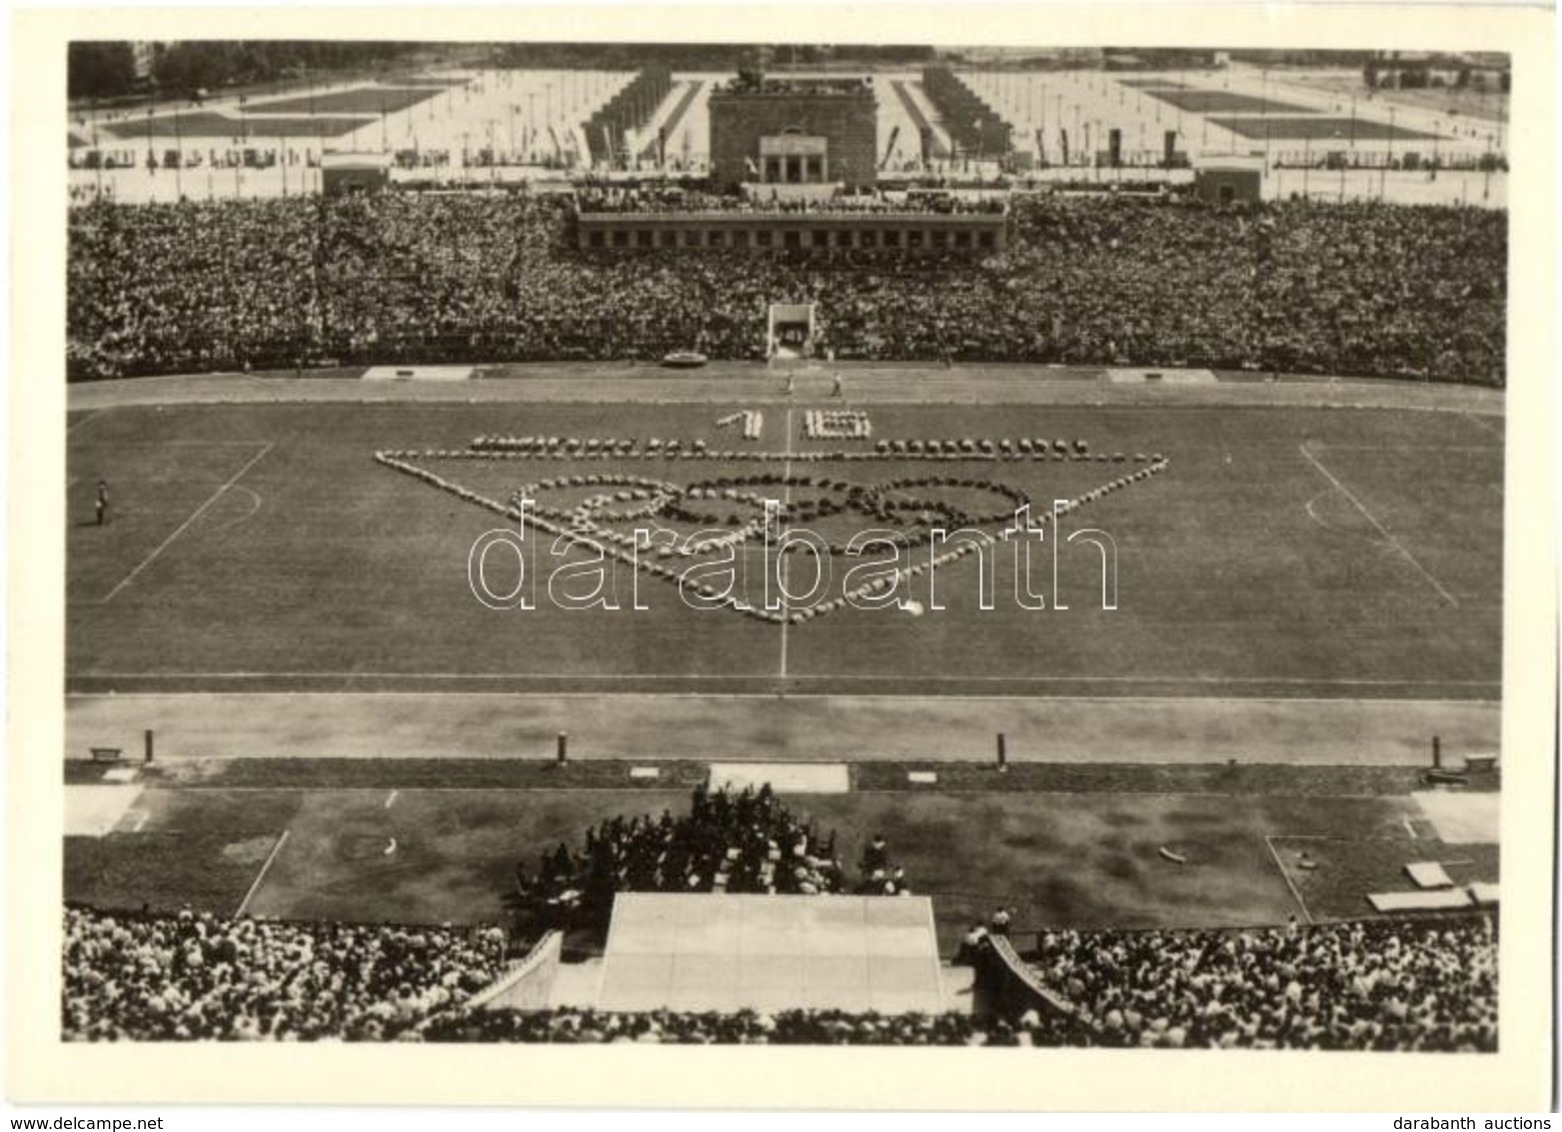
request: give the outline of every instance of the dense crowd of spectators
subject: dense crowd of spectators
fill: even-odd
[[[607,187],[584,188],[574,196],[580,213],[721,213],[811,215],[961,214],[1003,215],[1008,202],[1000,195],[958,196],[942,193],[845,193],[822,198],[783,198],[775,187],[759,186],[749,195],[724,195],[690,189],[666,189],[653,186],[621,188]]]
[[[505,937],[499,929],[272,922],[183,911],[175,915],[112,913],[72,907],[64,915],[62,1034],[66,1040],[384,1040],[401,1036],[436,1012],[458,1006],[496,977],[504,959]]]
[[[1041,933],[1030,965],[1043,984],[1072,1004],[1098,1044],[1122,1046],[1458,1051],[1494,1051],[1497,1046],[1497,939],[1490,919],[1482,918],[1414,922],[1374,921],[1235,932],[1205,931],[1089,932],[1058,930]]]
[[[816,348],[839,358],[1188,366],[1504,383],[1506,215],[1489,209],[1297,202],[1218,208],[1180,200],[1021,195],[1010,204],[1010,247],[983,260],[904,251],[752,252],[694,248],[587,252],[573,246],[570,198],[512,195],[388,193],[372,197],[127,205],[93,203],[70,210],[67,363],[73,377],[341,364],[545,360],[655,360],[674,350],[696,350],[713,358],[762,359],[770,302],[817,302]]]
[[[665,1011],[606,1013],[579,1008],[547,1011],[522,1012],[505,1010],[452,1013],[441,1017],[424,1031],[425,1040],[448,1042],[521,1042],[575,1044],[629,1042],[684,1044],[929,1045],[1008,1045],[1035,1044],[1031,1027],[995,1020],[978,1020],[964,1013],[887,1015],[829,1010],[789,1010],[768,1014],[747,1010],[731,1013],[676,1013]]]
[[[1028,960],[1032,974],[1055,996],[1053,1004],[1004,1014],[885,1015],[831,1010],[679,1014],[666,1011],[607,1013],[575,1008],[524,1012],[471,1008],[468,1001],[503,971],[506,939],[500,929],[286,923],[185,912],[174,915],[105,912],[73,907],[66,910],[61,1031],[66,1040],[414,1040],[451,1041],[1096,1046],[1112,1047],[1492,1051],[1497,1048],[1497,939],[1490,919],[1376,921],[1241,931],[1044,931]],[[778,877],[798,858],[768,841],[735,859],[712,848],[701,866],[748,877],[744,891],[765,891],[758,877],[769,863]],[[609,823],[592,834],[593,847],[622,834]],[[993,951],[982,943],[977,968],[990,976]],[[704,876],[692,888],[711,890]]]
[[[666,809],[659,816],[613,817],[587,831],[580,852],[561,844],[543,855],[535,874],[519,866],[515,882],[520,909],[528,930],[578,926],[605,929],[616,892],[708,892],[813,895],[847,891],[846,873],[837,855],[834,831],[823,837],[780,803],[768,785],[739,791],[694,789],[689,814],[676,816]],[[875,838],[864,851],[856,893],[879,895],[910,894],[903,872],[892,864],[883,838]]]
[[[717,90],[728,93],[800,94],[820,95],[828,94],[864,96],[871,87],[871,81],[859,76],[819,77],[796,79],[740,68],[737,76],[717,86]]]

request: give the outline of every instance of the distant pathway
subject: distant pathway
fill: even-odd
[[[950,158],[950,149],[941,138],[940,133],[933,125],[908,89],[905,81],[893,80],[891,85],[907,113],[918,129],[919,139],[924,133],[930,138],[928,157],[941,160]]]
[[[1265,763],[1300,765],[1429,765],[1431,736],[1439,735],[1451,759],[1500,747],[1499,703],[1428,700],[1315,700],[1129,697],[1045,699],[826,695],[789,697],[637,694],[477,694],[449,691],[430,693],[237,693],[77,695],[67,696],[65,758],[83,758],[92,746],[117,746],[139,756],[142,729],[155,729],[159,757],[549,757],[559,731],[569,732],[571,758],[673,758],[703,760],[992,760],[998,731],[1005,733],[1012,762]]]
[[[698,95],[703,85],[703,80],[695,80],[686,84],[685,91],[659,128],[669,142],[674,138],[677,127],[681,122],[689,107]],[[653,160],[661,156],[658,152],[659,134],[653,129],[649,143],[645,145],[639,155],[641,160]]]
[[[267,374],[226,373],[142,378],[72,384],[66,398],[70,412],[81,412],[134,405],[199,403],[380,402],[609,402],[775,404],[784,401],[776,370],[761,363],[716,362],[695,371],[672,371],[653,364],[617,363],[509,364],[477,367],[470,381],[362,381],[358,369],[303,375],[289,371]],[[1197,384],[1116,383],[1105,368],[1035,365],[842,362],[796,366],[796,398],[827,397],[835,371],[845,376],[847,400],[860,403],[1254,406],[1348,407],[1454,411],[1489,416],[1504,413],[1505,391],[1471,386],[1288,375],[1272,381],[1254,373],[1216,373],[1217,381]]]

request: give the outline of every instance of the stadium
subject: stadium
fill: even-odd
[[[1505,57],[1366,53],[972,51],[640,45],[316,45],[273,42],[267,52],[199,43],[73,47],[67,270],[65,920],[61,1033],[67,1041],[617,1042],[1497,1051],[1507,276]]]

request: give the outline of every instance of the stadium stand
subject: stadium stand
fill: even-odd
[[[706,213],[711,212],[867,215],[921,213],[1001,214],[1007,211],[1005,200],[995,197],[971,199],[943,196],[927,196],[892,199],[877,193],[847,194],[821,199],[806,198],[769,200],[762,196],[724,195],[684,189],[669,190],[648,186],[623,191],[608,187],[591,187],[580,190],[576,198],[580,213]]]
[[[627,158],[626,141],[629,131],[640,129],[649,121],[672,88],[671,71],[664,66],[654,66],[640,70],[628,85],[592,115],[584,128],[593,161],[604,164],[613,164]]]
[[[71,907],[65,913],[62,1031],[67,1040],[417,1040],[473,1042],[666,1042],[995,1045],[1454,1051],[1493,1051],[1497,1041],[1497,937],[1489,917],[1370,921],[1227,931],[1043,931],[1028,962],[1031,982],[1049,987],[1047,1004],[1030,1005],[1012,996],[990,995],[995,1012],[890,1015],[827,1010],[716,1013],[604,1012],[585,1008],[485,1009],[482,993],[502,972],[506,945],[500,929],[284,923],[183,912],[175,916],[107,912]],[[997,975],[996,947],[987,943],[974,959],[986,980]]]
[[[174,915],[110,912],[67,906],[64,923],[62,1033],[66,1040],[386,1040],[404,1033],[437,1011],[462,1003],[497,977],[504,957],[505,939],[501,929],[273,922],[244,918],[232,920],[186,910]]]
[[[437,1020],[424,1034],[425,1040],[444,1042],[492,1042],[601,1043],[627,1041],[684,1044],[933,1045],[1018,1045],[1020,1032],[1006,1023],[986,1025],[959,1013],[891,1015],[862,1014],[828,1010],[797,1010],[766,1014],[754,1012],[681,1014],[668,1012],[611,1013],[581,1009],[566,1009],[542,1012],[494,1011],[476,1013],[454,1012]]]
[[[1497,1038],[1497,936],[1490,917],[1419,921],[1383,920],[1241,931],[1041,932],[1029,964],[1042,983],[1060,993],[1099,1044],[1119,1046],[1290,1048],[1450,1051],[1495,1051]]]
[[[1012,147],[1012,126],[983,98],[971,90],[960,77],[947,67],[928,67],[923,70],[922,89],[939,113],[943,124],[958,148],[963,154],[1006,155]]]
[[[767,303],[811,300],[819,305],[818,345],[841,358],[1199,367],[1503,383],[1506,219],[1502,212],[1441,207],[1291,202],[1244,208],[1213,207],[1178,200],[1022,195],[1011,201],[1012,238],[1004,254],[955,262],[906,250],[890,256],[834,249],[752,256],[705,248],[586,254],[571,247],[572,200],[537,196],[384,193],[374,197],[131,205],[97,203],[70,210],[67,372],[74,378],[342,364],[654,359],[684,348],[727,360],[763,358]]]

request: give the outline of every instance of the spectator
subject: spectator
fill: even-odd
[[[374,196],[127,205],[98,200],[69,210],[67,371],[74,378],[360,362],[658,359],[691,348],[714,358],[762,359],[770,302],[817,302],[816,349],[842,358],[1180,366],[1455,380],[1504,385],[1506,216],[1491,210],[1364,203],[1291,202],[1220,208],[1173,198],[1100,200],[1042,193],[952,207],[1008,210],[1008,250],[981,260],[885,250],[836,249],[820,254],[694,248],[580,252],[570,238],[574,200],[525,194],[388,194]],[[594,208],[749,209],[759,205],[684,192],[675,198],[584,189],[578,204]],[[762,206],[855,212],[909,207],[871,195],[812,204]]]
[[[978,923],[972,925],[962,939],[959,949],[953,962],[957,965],[976,966],[983,950],[989,943],[989,934],[986,927]]]
[[[1071,1003],[1106,1045],[1413,1050],[1495,1050],[1497,1030],[1497,943],[1489,920],[1460,919],[1419,923],[1378,921],[1242,931],[1042,932],[1030,966],[1042,982]]]
[[[528,930],[565,926],[605,929],[616,892],[710,892],[815,895],[843,892],[845,875],[835,852],[835,834],[822,838],[778,801],[768,785],[739,791],[695,789],[688,817],[675,817],[665,809],[660,816],[613,817],[586,831],[580,855],[561,845],[543,857],[535,876],[518,869],[517,896]],[[887,878],[881,874],[873,883],[874,892],[883,891]],[[888,894],[895,894],[904,883],[903,873]]]
[[[110,913],[74,907],[66,909],[63,960],[62,1033],[66,1040],[379,1040],[400,1037],[438,1011],[458,1005],[498,976],[506,948],[503,932],[496,928],[408,927],[332,923],[296,924],[242,918],[231,920],[186,910],[174,915]]]

